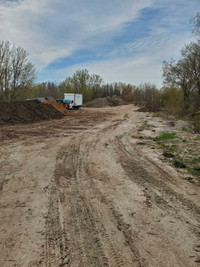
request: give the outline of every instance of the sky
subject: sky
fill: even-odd
[[[186,44],[194,40],[190,19],[200,11],[200,0],[102,0],[0,0],[0,40],[9,41],[16,46],[23,46],[29,54],[29,59],[35,66],[37,70],[37,82],[52,81],[59,82],[74,74],[77,69],[88,69],[91,74],[97,74],[101,76],[105,83],[119,82],[130,83],[136,85],[146,82],[155,83],[158,87],[162,87],[162,62],[171,58],[178,59],[180,54],[180,50]]]

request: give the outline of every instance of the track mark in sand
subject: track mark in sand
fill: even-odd
[[[108,221],[100,219],[106,216],[99,209],[97,213],[93,213],[96,218],[97,224],[99,229],[101,229],[101,237],[104,249],[108,257],[109,266],[118,267],[125,266],[129,266],[140,267],[147,266],[145,260],[141,257],[137,248],[135,245],[136,241],[136,237],[129,227],[129,225],[124,222],[121,215],[117,211],[114,207],[112,201],[108,200],[106,195],[104,194],[95,187],[92,177],[95,175],[93,168],[90,163],[90,158],[88,158],[84,164],[84,170],[86,173],[88,178],[89,186],[93,188],[98,196],[101,196],[101,202],[104,203],[105,207],[107,210],[107,215]],[[108,225],[111,221],[115,221],[115,230],[120,231],[119,235],[121,235],[124,237],[124,241],[130,249],[131,257],[130,255],[129,263],[126,258],[115,244],[116,241],[114,237],[107,229]],[[95,141],[93,145],[90,149],[92,150],[95,143]],[[90,152],[86,150],[89,156]]]
[[[70,252],[68,266],[108,266],[108,261],[103,249],[100,238],[100,234],[93,215],[94,213],[89,201],[79,189],[77,173],[80,168],[79,153],[77,142],[75,142],[76,145],[67,146],[67,149],[63,148],[60,152],[57,159],[57,165],[55,173],[55,181],[57,188],[63,191],[61,205],[64,213],[63,220],[63,226],[66,230],[68,239],[67,245]],[[55,221],[55,225],[59,225],[59,223]],[[57,201],[55,196],[53,202]],[[49,226],[54,227],[54,224]]]
[[[97,226],[93,216],[93,212],[84,197],[79,195],[80,196],[74,196],[71,200],[71,214],[74,219],[74,229],[71,230],[71,238],[75,239],[76,243],[76,247],[79,251],[79,255],[76,256],[81,257],[82,265],[79,266],[108,266],[108,260],[105,254],[101,243],[99,230]]]
[[[46,235],[45,240],[46,238],[45,251],[45,260],[46,266],[52,267],[55,266],[63,266],[69,262],[69,257],[68,242],[65,230],[64,228],[61,207],[59,192],[54,183],[53,183],[50,188],[49,199],[49,208],[46,220]]]
[[[141,257],[139,252],[135,244],[136,243],[134,239],[134,235],[131,229],[129,224],[125,223],[121,214],[120,214],[111,204],[110,209],[118,224],[118,229],[123,232],[125,239],[130,248],[133,253],[133,260],[134,266],[141,267],[147,266],[144,259]]]
[[[80,150],[82,140],[73,139],[71,144],[67,148],[63,148],[60,152],[57,159],[57,165],[55,173],[55,181],[58,188],[62,189],[63,200],[61,202],[64,215],[64,227],[67,232],[68,243],[67,243],[70,253],[68,266],[79,266],[88,267],[92,266],[96,267],[107,266],[113,267],[132,266],[136,267],[145,266],[140,258],[135,246],[133,249],[133,241],[131,238],[132,233],[128,233],[124,226],[126,224],[121,224],[122,229],[118,229],[119,224],[119,218],[110,207],[109,203],[105,207],[109,214],[105,214],[92,204],[91,199],[92,196],[86,190],[88,186],[98,194],[92,180],[94,174],[88,161],[90,151],[85,148]],[[109,229],[110,220],[114,221],[114,225],[111,226],[121,237],[128,246],[121,250],[117,240]],[[87,157],[83,157],[82,153],[86,153]],[[129,253],[128,259],[126,254],[122,253]],[[105,219],[103,217],[105,216],[109,216]]]

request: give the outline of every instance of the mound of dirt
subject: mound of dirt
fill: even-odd
[[[49,104],[53,106],[54,108],[60,112],[65,115],[70,114],[68,113],[72,114],[71,111],[67,110],[65,106],[64,107],[63,103],[59,103],[54,100],[49,100],[42,103],[47,104]]]
[[[64,115],[57,110],[53,107],[54,106],[48,104],[44,104],[37,100],[33,100],[35,101],[20,101],[8,103],[6,102],[0,102],[0,125],[13,124],[24,123],[28,123],[55,118],[60,118]]]
[[[99,108],[109,106],[114,106],[127,105],[128,103],[120,98],[119,96],[115,95],[111,97],[108,97],[110,96],[103,98],[98,98],[88,102],[85,105],[85,107],[92,107]]]

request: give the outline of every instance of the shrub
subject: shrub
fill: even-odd
[[[174,156],[172,153],[164,151],[166,152],[163,153],[163,157],[164,156],[168,158],[173,158]]]
[[[186,168],[186,164],[180,159],[176,159],[173,164],[175,166],[173,167],[180,168]]]
[[[184,104],[183,99],[183,94],[181,90],[181,89],[176,88],[172,87],[164,87],[161,92],[162,92],[162,97],[163,107],[168,113],[176,115],[180,115],[182,113]]]
[[[192,174],[200,177],[200,166],[195,166],[192,171]]]

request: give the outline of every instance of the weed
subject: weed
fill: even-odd
[[[178,145],[175,144],[171,145],[169,149],[172,151],[173,151],[178,147],[176,146]]]
[[[136,144],[141,145],[145,145],[147,144],[143,142],[139,142]]]
[[[157,126],[150,124],[146,124],[146,127],[149,128],[157,128]]]
[[[196,140],[200,140],[200,135],[195,138],[193,139]]]
[[[163,157],[164,156],[168,158],[173,158],[175,156],[171,153],[166,151],[163,153]]]
[[[153,129],[152,132],[156,132],[157,131]]]
[[[184,127],[182,127],[182,131],[189,132],[188,128]]]
[[[195,121],[197,122],[193,122],[194,132],[199,133],[200,133],[200,121]]]
[[[155,117],[163,117],[165,114],[162,112],[156,112],[152,115]]]
[[[200,162],[200,155],[199,157],[195,157],[192,159],[192,163]]]
[[[144,139],[144,137],[143,136],[139,136],[139,139]]]
[[[179,168],[186,168],[186,164],[180,159],[178,159],[174,160],[174,164],[173,162],[174,167]]]
[[[157,144],[159,144],[164,150],[168,150],[173,152],[174,151],[176,150],[177,146],[176,144],[171,145],[167,145],[161,142],[157,142]]]
[[[200,178],[200,166],[195,166],[192,171],[192,174],[196,176],[199,176]]]
[[[189,182],[194,184],[196,182],[194,182],[192,177],[186,177],[183,179],[189,181]]]

